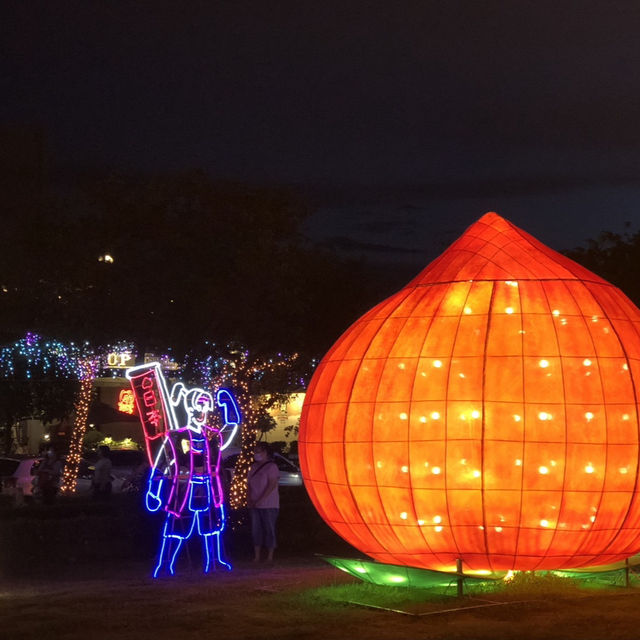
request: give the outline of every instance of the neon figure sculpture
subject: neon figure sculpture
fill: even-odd
[[[220,537],[225,525],[225,513],[219,472],[221,452],[232,441],[240,421],[240,412],[230,390],[218,389],[215,404],[223,412],[224,425],[220,430],[207,424],[208,414],[215,408],[212,394],[198,388],[187,389],[183,383],[175,383],[169,396],[166,383],[158,363],[151,363],[128,369],[126,374],[130,381],[143,427],[148,458],[152,466],[146,494],[146,508],[152,512],[163,509],[166,513],[159,554],[153,576],[157,577],[163,570],[174,576],[175,563],[184,542],[196,531],[203,541],[204,573],[209,572],[217,563],[229,571],[232,567],[223,557]]]

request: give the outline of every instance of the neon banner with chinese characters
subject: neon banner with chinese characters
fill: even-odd
[[[165,435],[169,430],[177,428],[176,421],[166,384],[158,363],[150,363],[128,369],[125,376],[130,380],[135,403],[144,432],[147,455],[151,464],[153,464],[156,445],[161,437]]]

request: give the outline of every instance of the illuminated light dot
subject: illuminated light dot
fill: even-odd
[[[419,421],[421,423],[426,423],[427,421],[427,420],[426,416],[420,416]]]
[[[539,473],[543,475],[545,475],[549,473],[549,471],[548,467],[544,466],[540,466],[538,470]]]
[[[460,460],[460,464],[465,465],[467,464],[467,460],[464,458]]]
[[[460,419],[464,421],[464,420],[468,419],[467,418],[466,414],[462,413],[461,413],[459,417],[460,417]]]
[[[407,420],[408,418],[408,414],[403,412],[404,413],[399,414],[400,421],[401,420]]]
[[[424,377],[426,377],[427,373],[426,375],[426,372],[421,372],[421,376]]]
[[[432,419],[437,420],[440,418],[440,413],[436,411],[435,411],[430,414]]]
[[[479,478],[481,476],[481,472],[478,470],[474,470],[472,474],[474,476],[472,477]]]
[[[442,521],[442,517],[438,515],[437,515],[433,517],[433,522],[436,524],[440,524]]]
[[[407,465],[401,467],[401,471],[404,473],[408,473],[409,469]]]
[[[603,327],[603,332],[606,336],[607,335],[610,333],[610,329],[607,327]]]
[[[442,362],[439,360],[435,360],[433,363],[433,367],[437,368],[441,368],[442,366]]]
[[[580,526],[584,529],[588,529],[589,527],[589,525],[588,524],[584,524]]]
[[[551,460],[550,462],[551,466],[555,467],[557,464],[555,460]]]
[[[556,317],[560,315],[560,311],[556,309],[555,308],[552,312],[552,315]]]
[[[425,521],[421,519],[420,519],[416,521],[419,526],[423,526],[425,523]]]
[[[472,418],[476,419],[480,417],[480,412],[477,410],[473,410],[471,413]]]
[[[479,530],[484,530],[484,526],[481,525],[479,526],[478,527]]]
[[[518,287],[518,282],[516,281],[505,281],[505,283],[507,286]]]
[[[514,413],[513,418],[515,422],[520,422],[521,420],[521,416],[517,414],[515,414]]]
[[[628,472],[628,468],[626,467],[623,467],[619,468],[619,473],[623,474],[627,474]]]
[[[522,460],[520,459],[516,459],[514,464],[516,465],[514,466],[522,466]]]
[[[630,417],[629,414],[623,414],[622,419],[622,420],[627,421],[631,418]]]
[[[365,574],[367,570],[362,567],[354,567],[354,570],[359,573],[361,574]]]
[[[405,363],[399,363],[398,366],[399,369],[404,370],[406,367]]]
[[[465,374],[464,373],[460,373],[458,374],[460,378],[465,378]]]
[[[514,313],[514,309],[512,307],[509,307],[505,308],[505,313],[509,314],[513,314]]]
[[[541,368],[546,368],[549,366],[549,362],[547,360],[543,359],[538,363]]]
[[[436,467],[438,466],[434,467],[433,467],[431,471],[433,475],[438,475],[442,472],[441,471],[440,467]]]
[[[586,412],[585,415],[585,419],[586,417],[587,421],[591,421],[594,417],[594,414],[591,412]]]
[[[596,518],[596,516],[592,516],[591,515],[590,520],[592,523],[595,522]]]
[[[495,531],[499,533],[503,531],[503,528],[499,526],[496,526],[495,529]]]
[[[401,512],[400,514],[400,518],[404,520],[406,520],[408,516],[407,512]]]
[[[544,519],[543,518],[540,522],[540,525],[543,527],[549,527],[549,523],[548,520]]]
[[[435,526],[434,528],[436,532],[440,532],[443,531],[443,526],[437,525],[439,526]]]
[[[583,359],[583,365],[586,366],[586,367],[591,365],[592,363],[593,362],[589,359],[585,359],[584,361]]]
[[[464,313],[467,314],[467,315],[472,313],[472,309],[468,306],[464,308]]]
[[[425,462],[424,465],[426,467],[430,466],[429,465],[429,462]]]
[[[406,578],[401,576],[390,576],[389,579],[390,582],[397,583],[401,583],[406,581]]]
[[[383,467],[383,465],[382,461],[377,461],[376,464],[377,468],[379,468],[379,469]]]
[[[598,317],[596,316],[592,316],[591,320],[593,321],[591,322],[598,322]]]
[[[377,419],[381,421],[382,419],[383,421],[383,415],[381,412],[379,415],[378,413]]]
[[[585,472],[590,474],[594,472],[595,470],[595,469],[590,462],[586,467],[585,465]]]
[[[626,371],[629,369],[627,368],[629,368],[627,363],[625,363],[622,365],[622,369]]]
[[[546,412],[541,412],[538,414],[538,418],[542,421],[545,421],[551,419],[551,414],[550,414]]]

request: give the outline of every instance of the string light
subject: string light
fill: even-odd
[[[247,349],[228,347],[225,354],[218,353],[195,359],[187,365],[198,382],[212,391],[225,387],[231,388],[242,410],[241,449],[236,465],[229,493],[229,505],[236,510],[247,505],[247,480],[248,472],[253,461],[253,453],[260,430],[260,424],[270,408],[288,399],[290,393],[274,393],[271,387],[270,392],[259,393],[266,383],[279,378],[285,378],[284,384],[288,389],[306,387],[306,377],[302,375],[294,375],[299,359],[298,354],[287,355],[280,353],[264,358],[253,356]],[[277,384],[269,384],[273,388]]]
[[[48,382],[56,379],[80,381],[80,388],[74,403],[75,418],[71,438],[71,444],[64,471],[61,489],[66,493],[72,493],[75,489],[80,459],[81,448],[86,426],[91,397],[92,386],[96,371],[96,361],[92,356],[87,343],[81,347],[72,342],[66,345],[56,340],[47,340],[35,333],[29,331],[24,338],[11,345],[0,348],[0,378],[10,381],[25,381],[35,383]],[[43,407],[31,407],[41,411]]]
[[[92,397],[92,390],[97,368],[97,361],[90,359],[80,362],[80,389],[75,406],[75,417],[70,439],[69,449],[62,477],[61,490],[62,494],[70,494],[75,492],[82,451],[82,446],[87,426],[87,420]]]

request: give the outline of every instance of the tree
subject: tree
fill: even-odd
[[[61,194],[48,194],[25,207],[0,237],[0,296],[6,309],[0,340],[11,341],[28,329],[59,336],[66,340],[88,340],[97,345],[127,338],[149,351],[173,346],[174,352],[187,352],[193,344],[193,335],[219,342],[238,341],[260,352],[283,349],[314,354],[322,353],[350,323],[381,298],[380,281],[363,263],[344,260],[335,253],[315,247],[301,234],[301,225],[310,211],[303,199],[290,189],[213,181],[201,171],[152,176],[115,175],[73,179],[72,188]]]
[[[305,385],[311,368],[305,367],[298,354],[286,355],[280,353],[268,355],[254,354],[237,345],[228,345],[223,348],[209,343],[188,359],[183,376],[191,382],[200,384],[214,393],[221,388],[231,388],[238,402],[242,417],[240,437],[241,451],[236,466],[230,494],[230,504],[234,509],[246,505],[247,474],[253,458],[253,449],[261,434],[273,427],[274,422],[269,412],[272,408],[288,401],[292,393]],[[221,419],[217,415],[214,420]],[[214,423],[216,427],[222,426]]]
[[[48,422],[64,419],[72,413],[78,389],[78,362],[82,354],[81,349],[73,345],[65,345],[57,341],[47,340],[36,334],[28,333],[25,337],[10,345],[0,348],[0,436],[4,453],[9,454],[14,446],[13,435],[15,425],[23,419],[33,418]]]
[[[588,239],[586,247],[579,247],[564,253],[569,257],[618,287],[638,306],[640,305],[640,231],[632,233],[628,230],[623,234],[605,231],[594,239]]]

